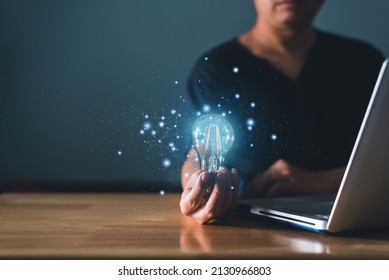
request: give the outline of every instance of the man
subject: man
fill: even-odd
[[[223,169],[216,175],[212,191],[208,192],[211,181],[210,175],[199,169],[195,152],[191,150],[182,168],[182,181],[183,191],[180,206],[183,213],[194,218],[201,224],[207,223],[216,218],[225,216],[234,209],[238,199],[238,186],[244,187],[242,194],[246,197],[301,195],[335,192],[338,188],[383,59],[379,51],[365,43],[333,35],[317,30],[313,26],[313,21],[324,0],[253,0],[258,14],[256,24],[248,32],[211,50],[200,58],[194,67],[189,80],[189,93],[195,106],[200,107],[205,104],[226,115],[233,123],[238,142],[229,155],[229,163],[240,171],[240,183],[236,169]]]

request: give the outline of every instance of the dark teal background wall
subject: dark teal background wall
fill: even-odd
[[[185,151],[182,139],[191,121],[186,121],[187,109],[185,86],[186,77],[194,60],[205,50],[248,29],[256,19],[251,0],[169,0],[159,1],[129,0],[125,1],[79,0],[60,1],[56,0],[0,0],[0,183],[21,181],[44,182],[82,182],[119,183],[160,182],[174,185],[179,183],[179,168]],[[345,0],[339,1],[327,0],[317,20],[317,27],[369,41],[389,56],[389,39],[387,35],[389,2],[382,0],[365,1]],[[139,132],[147,120],[147,115],[151,118],[159,138],[147,138]],[[163,116],[166,123],[164,127],[155,127]],[[169,160],[168,165],[164,167],[164,160]],[[178,111],[174,116],[170,110]]]

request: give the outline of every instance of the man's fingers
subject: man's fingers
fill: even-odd
[[[204,171],[200,171],[193,175],[190,179],[187,186],[184,190],[181,197],[180,206],[182,213],[186,215],[190,215],[194,212],[199,208],[204,205],[204,196],[208,187],[210,183],[210,174]]]

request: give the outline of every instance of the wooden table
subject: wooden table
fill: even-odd
[[[190,218],[181,215],[178,204],[180,195],[176,193],[168,193],[163,196],[155,194],[19,194],[0,194],[0,258],[5,259],[117,259],[313,259],[389,259],[389,230],[372,231],[349,235],[332,235],[315,233],[277,224],[273,224],[236,215],[212,225],[200,226]]]

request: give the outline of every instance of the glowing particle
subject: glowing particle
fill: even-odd
[[[250,118],[248,120],[247,118],[246,124],[249,126],[253,126],[255,123],[254,119]]]
[[[159,127],[163,128],[165,124],[165,123],[161,121],[160,123],[159,121]]]
[[[155,130],[152,130],[151,133],[151,135],[155,136],[157,133]]]
[[[162,162],[163,167],[167,168],[171,166],[171,160],[169,159],[164,159]]]
[[[118,151],[117,152],[117,153],[119,156],[122,155],[122,151],[120,150]]]
[[[238,73],[239,72],[239,68],[238,67],[234,67],[233,69],[233,73]]]
[[[149,117],[150,116],[146,114],[144,117],[146,118],[144,119],[148,119]]]
[[[139,134],[140,133],[142,135],[145,133],[144,130],[140,130]]]
[[[144,130],[150,130],[151,128],[151,123],[149,122],[145,122],[144,125]]]
[[[169,145],[169,147],[174,147],[174,143],[172,142],[170,142]]]
[[[234,190],[236,188],[233,186],[231,186],[231,190]]]
[[[228,111],[228,114],[232,114],[232,111]]]
[[[165,117],[163,116],[161,116],[161,120],[165,120]]]
[[[179,85],[179,80],[178,82],[177,80],[173,83],[177,85],[178,83]]]
[[[206,104],[206,105],[203,106],[203,111],[205,112],[209,112],[210,110],[210,106]]]
[[[250,107],[254,108],[256,106],[255,102],[251,102],[250,105]]]
[[[189,177],[189,173],[185,173],[184,175],[187,179]]]
[[[251,144],[250,143],[250,147],[253,147],[255,145]]]
[[[201,116],[201,112],[197,111],[199,112],[196,112],[196,116]]]
[[[222,112],[222,116],[225,117],[226,115],[226,113],[224,112]]]
[[[174,109],[172,109],[171,112],[172,115],[176,114],[177,111]]]
[[[272,134],[271,137],[271,139],[274,141],[278,139],[276,138],[278,138],[276,134]]]
[[[203,59],[207,61],[208,59],[208,57],[206,57]]]
[[[240,98],[240,94],[238,93],[237,93],[234,95],[235,99],[239,99]]]
[[[160,190],[159,194],[162,196],[164,196],[165,195],[165,191],[164,190]]]

